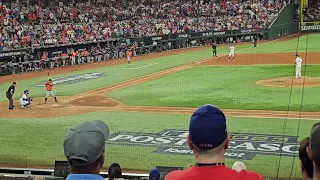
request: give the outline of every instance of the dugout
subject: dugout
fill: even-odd
[[[161,44],[161,49],[164,51],[168,50],[172,50],[173,48],[173,42],[176,40],[172,39],[167,39],[169,40],[161,40],[160,39],[159,44]]]
[[[238,39],[242,42],[253,42],[255,36],[259,37],[258,38],[258,40],[262,40],[266,39],[267,35],[267,31],[263,32],[254,32],[253,34],[253,32],[249,34],[236,34],[237,39]]]
[[[199,36],[195,37],[191,37],[187,38],[188,40],[187,45],[189,46],[193,46],[191,47],[195,46],[199,46],[200,44],[200,42],[203,37],[202,36]]]
[[[188,43],[189,45],[191,41],[191,37],[185,37],[183,38],[178,38],[173,40],[173,48],[176,49],[184,48],[188,47]]]

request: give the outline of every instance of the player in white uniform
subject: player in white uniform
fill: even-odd
[[[231,56],[232,57],[234,62],[235,58],[235,47],[234,46],[230,46],[229,49],[229,57],[228,61],[230,61]]]
[[[301,70],[302,58],[300,58],[298,54],[296,55],[295,64],[296,73],[295,77],[296,79],[301,78]]]
[[[31,98],[28,98],[29,92],[30,91],[26,90],[25,89],[24,94],[23,93],[19,99],[19,103],[20,101],[21,108],[25,109],[26,108],[31,104]]]

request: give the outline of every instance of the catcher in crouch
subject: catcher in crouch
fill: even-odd
[[[30,96],[30,98],[28,97],[29,93],[28,89],[27,91],[26,89],[24,92],[19,99],[19,100],[21,107],[21,108],[25,109],[26,108],[31,104],[32,99]]]
[[[45,83],[46,89],[46,90],[45,105],[47,102],[47,100],[50,94],[51,94],[54,99],[56,103],[58,102],[56,97],[53,91],[53,84],[51,79],[50,79]]]

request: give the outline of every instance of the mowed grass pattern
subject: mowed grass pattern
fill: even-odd
[[[207,58],[212,56],[212,52],[208,49],[192,52],[188,52],[181,54],[177,54],[169,56],[160,56],[156,58],[139,61],[135,62],[133,57],[132,64],[129,69],[126,61],[123,61],[123,63],[116,65],[101,67],[99,67],[97,63],[97,68],[93,69],[84,69],[80,71],[71,72],[67,72],[63,74],[51,76],[49,77],[53,79],[59,77],[68,77],[78,75],[82,75],[88,73],[102,73],[105,75],[99,78],[86,81],[79,82],[71,84],[63,84],[55,85],[54,88],[55,94],[58,96],[63,96],[74,95],[110,85],[134,78],[153,73],[170,68],[186,64]],[[47,76],[43,77],[36,77],[29,80],[17,81],[18,85],[16,89],[16,95],[13,97],[17,100],[26,88],[30,91],[30,96],[35,98],[39,97],[43,97],[45,94],[45,87],[36,87],[35,85],[43,84],[47,80]],[[12,82],[0,84],[0,89],[6,90],[10,86]],[[248,48],[249,45],[241,45],[237,48],[242,49]],[[0,96],[0,101],[7,101],[6,96]],[[226,47],[220,52],[225,54],[227,51]],[[157,65],[150,66],[150,64],[154,64],[157,63]],[[148,68],[140,68],[146,66]]]
[[[212,52],[210,47],[205,48],[207,49],[193,52],[188,52],[181,54],[177,54],[169,56],[160,56],[156,58],[135,62],[133,57],[131,70],[127,69],[128,67],[125,60],[121,64],[103,67],[99,67],[97,63],[97,68],[93,69],[84,69],[80,71],[71,72],[67,72],[63,74],[52,76],[49,78],[65,77],[79,75],[87,73],[103,73],[106,75],[98,79],[71,84],[64,84],[56,85],[54,88],[55,93],[59,96],[75,95],[81,93],[106,86],[117,83],[137,77],[145,75],[163,70],[185,64],[212,57]],[[287,41],[281,41],[259,42],[259,47],[254,48],[252,44],[244,44],[236,45],[236,54],[251,53],[261,53],[284,52],[295,52],[298,39],[297,38]],[[47,76],[43,77],[36,77],[30,80],[18,81],[18,86],[14,98],[17,100],[26,88],[34,98],[45,96],[45,87],[34,87],[38,84],[42,84],[47,80]],[[308,51],[320,52],[317,42],[320,42],[320,36],[316,34],[313,34],[308,36]],[[305,45],[307,40],[307,36],[302,36],[299,41],[299,49],[297,50],[304,52],[306,47]],[[226,55],[228,52],[228,45],[224,45],[221,47],[218,46],[218,55]],[[10,85],[11,82],[0,84],[0,89],[6,90]],[[134,69],[135,68],[149,65],[155,63],[159,63],[154,66],[148,66],[148,68]],[[0,96],[0,101],[7,101],[6,96]]]
[[[261,66],[199,67],[177,73],[109,94],[114,97],[130,105],[153,105],[187,107],[197,107],[204,104],[211,103],[221,108],[260,109],[269,109],[286,110],[289,94],[289,89],[281,88],[266,88],[253,84],[256,80],[275,77],[292,76],[293,66],[259,65]],[[105,111],[65,117],[34,119],[12,119],[0,118],[1,143],[0,154],[0,164],[8,166],[53,166],[55,160],[65,160],[62,145],[64,137],[70,127],[79,122],[86,120],[103,120],[108,124],[112,133],[123,131],[149,133],[157,133],[164,129],[180,129],[187,130],[189,121],[190,115],[176,115],[143,113],[109,112]],[[212,56],[212,50],[208,47],[202,51],[190,52],[178,55],[160,57],[143,61],[133,62],[132,68],[144,66],[155,63],[159,65],[137,70],[128,70],[125,60],[122,64],[85,70],[50,77],[63,77],[93,72],[101,72],[106,74],[103,78],[73,84],[57,85],[53,88],[58,96],[67,95],[74,95],[91,90],[120,82],[126,80],[204,59]],[[117,162],[125,169],[146,171],[158,165],[169,166],[184,166],[189,163],[194,163],[193,156],[178,156],[152,153],[157,147],[120,146],[107,144],[106,149],[106,162],[104,167],[108,167],[110,163]],[[228,132],[240,132],[244,133],[299,136],[299,140],[307,136],[314,121],[304,120],[251,118],[227,117]],[[244,160],[248,168],[259,172],[268,178],[277,176],[278,165],[280,168],[279,176],[288,180],[292,166],[293,177],[301,177],[298,158],[288,157],[282,157],[276,156],[257,155],[253,160]],[[240,45],[236,47],[237,54],[242,53],[296,52],[297,38],[286,42],[259,42],[258,47],[254,49],[252,44]],[[18,85],[15,98],[17,99],[24,89],[29,89],[32,97],[43,97],[45,92],[44,88],[34,87],[35,84],[42,84],[48,77],[35,77],[34,79],[23,81],[18,81]],[[316,100],[320,87],[305,88],[305,94],[302,111],[318,111],[320,105]],[[290,110],[299,110],[302,88],[295,88],[293,92]],[[308,35],[308,52],[319,52],[318,43],[320,39],[320,35]],[[308,66],[308,76],[318,77],[320,72],[318,65]],[[302,36],[299,41],[299,52],[305,52],[307,37]],[[228,46],[218,46],[219,55],[227,54]],[[0,89],[6,90],[11,83],[0,84]],[[235,160],[227,158],[226,163],[230,167]],[[7,101],[4,96],[0,96],[0,101]]]
[[[252,49],[247,49],[240,52],[238,52],[242,54],[253,53],[273,53],[290,52],[294,52],[298,51],[299,52],[306,52],[306,50],[309,52],[320,52],[319,44],[320,40],[320,35],[318,34],[311,34],[307,35],[300,35],[300,37],[299,38],[295,38],[287,41],[275,41],[270,43],[266,43],[261,45],[261,41],[256,48]]]
[[[151,106],[193,107],[198,107],[204,104],[212,104],[224,109],[238,109],[273,110],[284,111],[288,109],[290,94],[290,87],[286,88],[266,87],[255,84],[256,81],[269,78],[275,78],[292,76],[293,66],[285,65],[254,65],[252,66],[216,66],[212,67],[204,66],[200,66],[170,75],[117,91],[109,93],[108,95],[128,105]],[[304,98],[302,103],[303,105],[302,111],[313,111],[318,112],[320,108],[320,104],[316,97],[320,91],[320,86],[316,87],[306,87],[303,92]],[[292,91],[289,110],[294,111],[300,111],[302,92],[303,88],[293,88]],[[320,77],[320,65],[308,65],[307,68],[306,76],[316,77]]]
[[[109,126],[111,134],[121,131],[126,132],[157,133],[165,129],[187,130],[189,121],[190,115],[171,115],[165,114],[110,112],[96,112],[82,115],[57,118],[29,119],[0,119],[0,130],[2,133],[0,140],[3,146],[0,149],[0,160],[1,164],[22,165],[34,166],[32,165],[53,166],[55,160],[64,160],[63,147],[63,140],[69,128],[76,123],[86,120],[104,120]],[[122,168],[148,171],[158,165],[169,166],[184,166],[189,163],[194,163],[193,156],[183,155],[169,155],[152,153],[157,147],[147,147],[114,145],[106,144],[106,160],[105,167],[108,167],[112,162],[116,162],[120,163]],[[253,118],[227,117],[228,131],[231,133],[237,132],[255,134],[299,136],[299,141],[308,135],[314,121],[304,120],[294,120]],[[249,169],[257,171],[268,177],[276,177],[280,156],[272,156],[258,155],[252,160],[244,160]],[[282,157],[280,163],[280,177],[289,177],[293,161],[294,165],[293,173],[294,177],[300,177],[300,173],[297,158],[289,157]],[[230,167],[235,160],[233,159],[227,159],[227,165]],[[298,133],[297,128],[299,123],[303,124]]]

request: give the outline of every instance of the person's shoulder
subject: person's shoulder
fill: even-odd
[[[243,170],[238,173],[238,174],[242,179],[242,177],[248,180],[262,180],[264,179],[262,175],[253,171],[249,171]]]
[[[165,180],[179,180],[188,179],[184,177],[188,177],[188,170],[175,170],[177,171],[173,171],[166,175]]]
[[[181,175],[183,171],[181,170],[175,170],[177,171],[173,171],[166,175],[165,180],[172,180],[179,179],[177,178]]]
[[[165,180],[191,180],[195,179],[195,176],[198,176],[200,172],[198,171],[200,170],[194,167],[190,167],[192,168],[189,168],[185,170],[178,170],[170,172],[167,176],[166,174]]]

